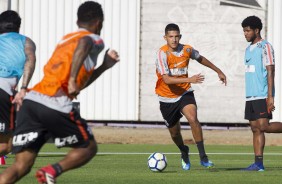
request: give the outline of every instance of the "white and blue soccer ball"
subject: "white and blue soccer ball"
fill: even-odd
[[[167,166],[167,159],[165,155],[163,153],[155,152],[156,153],[152,153],[148,158],[148,166],[151,171],[158,172],[162,172]]]

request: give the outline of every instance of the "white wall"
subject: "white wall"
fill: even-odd
[[[263,9],[255,9],[230,6],[220,6],[220,0],[199,0],[195,1],[189,0],[180,0],[176,1],[166,0],[143,0],[142,3],[141,20],[142,24],[141,29],[141,73],[140,112],[142,120],[151,121],[163,121],[159,109],[158,100],[154,92],[155,84],[157,78],[155,74],[155,53],[162,45],[166,43],[163,38],[165,26],[169,23],[173,22],[179,25],[183,36],[180,43],[190,44],[217,66],[226,74],[228,83],[226,87],[221,84],[215,72],[199,64],[191,59],[188,71],[190,76],[199,73],[204,73],[206,78],[204,84],[192,85],[195,90],[195,95],[198,106],[198,117],[201,122],[232,123],[245,123],[244,116],[245,97],[244,76],[244,51],[248,44],[244,37],[241,25],[242,20],[248,16],[253,15],[258,15],[265,23],[265,1],[260,1],[261,5]]]
[[[269,0],[268,3],[268,11],[267,38],[269,42],[273,45],[275,53],[275,60],[276,58],[275,67],[275,89],[276,87],[275,96],[275,103],[276,109],[274,112],[273,116],[273,121],[282,121],[282,91],[281,87],[282,77],[282,67],[281,63],[282,55],[282,38],[281,34],[282,30],[282,3],[281,1],[273,0]]]
[[[120,54],[120,63],[115,66],[104,74],[95,83],[90,86],[79,95],[78,99],[81,103],[81,115],[88,120],[138,120],[138,105],[139,65],[138,61],[139,55],[139,18],[140,0],[133,1],[129,0],[98,0],[101,4],[104,10],[105,17],[104,26],[101,36],[104,40],[107,48],[110,47],[116,49]],[[65,1],[61,0],[12,0],[12,9],[18,10],[22,18],[22,23],[21,32],[34,40],[37,46],[37,62],[35,72],[31,82],[31,86],[38,82],[43,77],[43,67],[52,53],[57,43],[62,37],[65,34],[76,30],[76,14],[78,6],[86,0],[69,0]],[[102,62],[104,52],[99,58],[98,65]]]
[[[140,6],[140,0],[100,0],[105,12],[105,22],[102,35],[107,46],[115,48],[121,53],[121,63],[106,73],[93,85],[82,93],[78,99],[81,103],[82,116],[88,119],[117,120],[162,121],[157,98],[154,92],[156,78],[155,74],[154,55],[158,48],[165,43],[162,37],[167,23],[174,22],[179,24],[183,35],[182,42],[190,44],[223,70],[227,76],[228,86],[224,87],[219,82],[215,73],[192,60],[189,70],[191,75],[201,72],[205,74],[207,80],[201,85],[193,85],[199,109],[198,114],[201,122],[234,123],[245,123],[244,117],[244,66],[243,62],[244,50],[247,45],[241,27],[241,20],[250,15],[256,15],[262,18],[265,28],[262,33],[274,45],[276,60],[276,91],[274,120],[282,121],[281,79],[282,27],[281,18],[282,8],[281,1],[271,0],[258,0],[263,9],[255,9],[225,6],[220,6],[220,0],[180,0],[176,1],[164,0],[142,0]],[[65,33],[76,30],[76,9],[83,0],[70,0],[66,1],[60,0],[11,0],[13,9],[18,10],[23,19],[23,24],[21,32],[28,35],[37,43],[37,55],[38,59],[36,71],[32,81],[33,85],[42,77],[42,69],[58,41]],[[0,11],[4,2],[9,0],[0,0]]]
[[[8,0],[0,0],[0,13],[1,13],[6,10],[7,10],[8,6]]]

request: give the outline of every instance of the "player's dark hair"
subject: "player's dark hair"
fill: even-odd
[[[169,24],[165,27],[165,33],[166,35],[168,31],[179,31],[180,32],[179,26],[177,24],[171,23]]]
[[[244,29],[244,27],[248,27],[248,25],[251,29],[255,30],[253,29],[259,29],[260,32],[263,26],[260,18],[256,16],[250,16],[246,18],[242,21],[242,23],[241,24]]]
[[[77,14],[78,20],[78,21],[82,22],[87,23],[93,20],[98,19],[103,20],[104,17],[102,8],[100,4],[96,2],[91,1],[87,1],[85,2],[79,6]]]
[[[8,10],[3,12],[0,14],[0,33],[13,32],[19,32],[20,27],[21,23],[21,19],[18,13],[12,10]]]

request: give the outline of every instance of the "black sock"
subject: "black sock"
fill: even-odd
[[[62,172],[62,167],[57,163],[55,164],[52,165],[52,166],[56,172],[56,176],[60,176],[58,175],[62,174],[63,170]]]
[[[199,141],[201,142],[196,142],[200,157],[200,160],[204,162],[208,162],[208,158],[205,152],[205,150],[203,141]]]
[[[263,156],[255,156],[255,163],[258,164],[263,164]]]
[[[187,150],[186,151],[186,147],[183,143],[183,145],[177,145],[177,146],[181,152],[186,152]]]
[[[190,162],[189,161],[189,154],[188,156],[189,151],[189,147],[185,145],[177,145],[181,152],[181,157],[184,161],[186,163]]]

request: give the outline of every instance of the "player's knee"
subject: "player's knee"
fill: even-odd
[[[253,133],[257,133],[266,132],[268,128],[267,125],[261,125],[257,126],[251,126],[251,129]]]
[[[22,161],[18,162],[20,161],[14,163],[15,165],[15,167],[17,170],[18,175],[21,176],[28,174],[31,170],[33,165],[33,162],[28,162]]]
[[[180,135],[181,137],[181,135],[180,131],[172,131],[174,132],[170,132],[172,140],[173,139],[178,138]]]
[[[266,132],[268,128],[268,125],[261,125],[260,128],[261,133],[262,132]]]
[[[89,156],[91,157],[91,158],[95,156],[98,150],[97,143],[94,141],[90,141],[90,143],[88,147]]]
[[[0,148],[0,156],[2,156],[6,155],[11,152],[11,146],[7,144],[2,144]]]
[[[259,127],[255,126],[251,126],[251,129],[253,133],[260,133],[261,132]]]
[[[189,117],[189,121],[188,119],[190,126],[200,126],[200,124],[197,118],[198,117],[191,117],[190,119]]]

